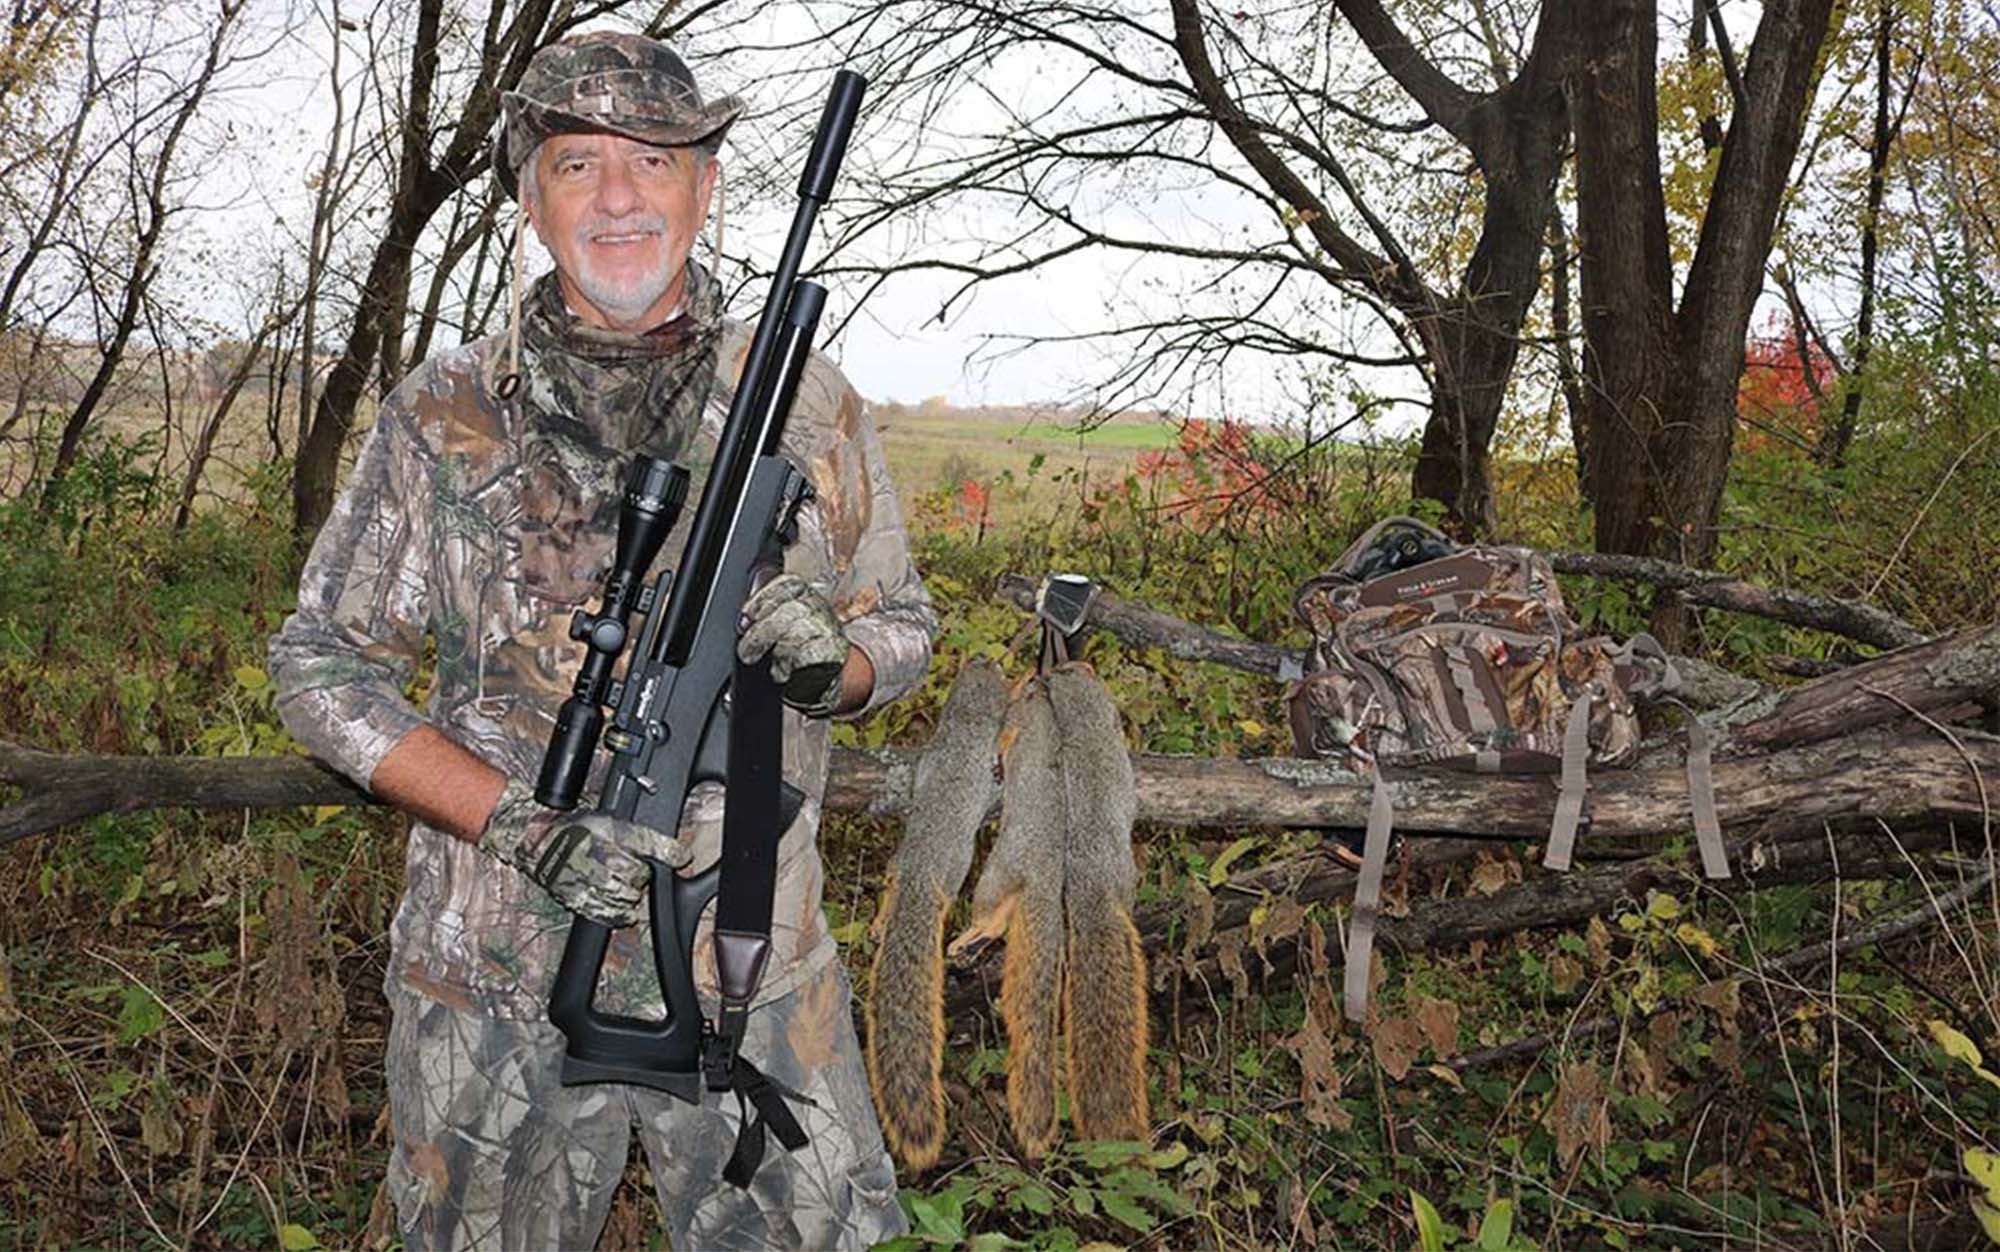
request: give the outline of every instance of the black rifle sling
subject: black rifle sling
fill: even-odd
[[[736,1090],[741,1118],[737,1143],[724,1177],[733,1184],[747,1186],[764,1154],[766,1125],[790,1151],[805,1146],[806,1134],[784,1101],[805,1098],[768,1078],[738,1055],[751,1003],[768,961],[779,841],[796,807],[786,803],[782,764],[783,704],[766,658],[753,665],[736,664],[731,683],[728,730],[729,751],[714,940],[721,1008],[703,1060],[710,1090]]]

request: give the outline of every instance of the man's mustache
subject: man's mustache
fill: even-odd
[[[575,241],[580,245],[588,244],[601,235],[647,234],[663,236],[668,232],[668,223],[662,214],[642,213],[620,217],[600,216],[591,218],[579,223],[574,232]]]

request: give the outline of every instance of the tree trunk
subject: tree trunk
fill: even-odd
[[[1569,130],[1563,83],[1572,55],[1571,0],[1548,0],[1527,57],[1512,79],[1494,91],[1474,97],[1460,115],[1454,116],[1440,93],[1425,104],[1436,116],[1452,118],[1454,132],[1470,151],[1481,175],[1484,200],[1478,243],[1452,298],[1439,309],[1398,300],[1431,355],[1433,404],[1412,476],[1413,497],[1441,501],[1455,530],[1465,537],[1490,535],[1496,523],[1490,469],[1490,447],[1519,353],[1522,327],[1540,287],[1540,262]],[[1400,63],[1416,53],[1376,7],[1348,2],[1341,7],[1369,43],[1373,55],[1425,102],[1423,71]]]
[[[1890,113],[1892,38],[1897,10],[1891,0],[1881,0],[1875,31],[1876,98],[1865,207],[1861,224],[1861,249],[1860,298],[1849,376],[1845,381],[1842,409],[1836,421],[1822,432],[1821,461],[1834,466],[1842,465],[1859,425],[1864,398],[1866,370],[1872,348],[1874,306],[1878,281],[1880,218],[1886,187],[1886,168],[1896,129]]]
[[[1595,507],[1596,546],[1600,551],[1679,556],[1661,548],[1651,490],[1656,478],[1650,459],[1662,422],[1662,395],[1674,353],[1669,247],[1657,144],[1658,120],[1655,75],[1657,11],[1653,0],[1602,0],[1593,17],[1581,18],[1576,118],[1577,197],[1590,456],[1584,491]]]
[[[352,430],[356,410],[383,345],[383,338],[407,296],[413,251],[444,196],[423,194],[430,164],[431,100],[438,59],[443,0],[424,0],[419,7],[408,97],[403,103],[396,189],[391,201],[384,238],[374,253],[342,355],[333,367],[314,408],[312,424],[300,444],[294,478],[294,527],[303,545],[314,536],[331,511],[343,449]],[[313,345],[304,345],[310,363]]]
[[[1582,233],[1586,338],[1594,387],[1590,404],[1591,490],[1599,551],[1661,556],[1696,566],[1710,561],[1736,423],[1736,399],[1749,320],[1762,286],[1764,267],[1831,16],[1832,0],[1772,0],[1764,6],[1679,306],[1675,309],[1658,151],[1656,51],[1657,4],[1652,0],[1602,0],[1583,21],[1576,118],[1580,229]]]
[[[289,314],[280,310],[281,291],[274,296],[273,309],[247,347],[243,358],[232,371],[197,439],[179,497],[173,527],[176,533],[183,531],[189,522],[200,481],[220,428],[249,379],[274,331],[290,319]]]
[[[312,424],[300,447],[293,490],[294,526],[302,545],[309,543],[332,509],[342,451],[353,426],[356,409],[384,350],[400,354],[401,344],[384,342],[391,328],[399,333],[411,283],[413,251],[436,211],[485,168],[488,138],[498,116],[500,93],[518,79],[532,53],[581,19],[566,3],[557,22],[550,22],[555,0],[530,0],[503,22],[504,0],[491,0],[474,81],[450,128],[450,147],[434,162],[430,153],[432,97],[438,66],[442,0],[424,0],[420,9],[409,96],[404,108],[397,189],[391,204],[386,233],[371,262],[347,342],[315,406]],[[594,16],[619,6],[614,0],[591,11]]]

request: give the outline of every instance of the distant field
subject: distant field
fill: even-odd
[[[996,495],[994,508],[1012,518],[1049,502],[1056,495],[1076,496],[1080,479],[1091,485],[1124,477],[1142,452],[1171,448],[1179,438],[1178,422],[1151,414],[1117,417],[1080,434],[1047,409],[1028,408],[974,410],[889,403],[876,406],[875,417],[893,478],[909,512],[918,497],[971,480],[996,486],[1011,472],[1011,488]],[[264,463],[269,454],[264,397],[255,385],[245,391],[220,432],[203,483],[202,507],[212,507],[219,499],[242,500],[244,475]],[[100,420],[98,428],[126,439],[150,436],[153,450],[141,467],[162,470],[170,494],[184,476],[192,426],[210,399],[204,395],[180,396],[166,456],[159,457],[159,440],[168,424],[158,406],[142,393],[128,396]],[[25,454],[0,458],[0,496],[20,490],[28,465]],[[347,455],[351,458],[373,416],[365,402]],[[280,419],[288,436],[297,428],[295,411]]]
[[[956,410],[928,411],[889,408],[877,411],[877,423],[891,471],[906,505],[921,495],[971,479],[991,485],[1008,471],[1029,500],[1057,491],[1074,493],[1079,475],[1093,480],[1125,475],[1141,452],[1172,447],[1179,435],[1175,422],[1156,418],[1119,418],[1082,434],[1054,423]]]

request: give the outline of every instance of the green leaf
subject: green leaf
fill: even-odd
[[[315,1236],[305,1227],[295,1224],[284,1224],[279,1229],[279,1242],[284,1252],[312,1252],[323,1247]]]
[[[1087,1218],[1095,1216],[1096,1210],[1096,1198],[1094,1192],[1086,1187],[1076,1187],[1071,1190],[1068,1197],[1071,1210],[1079,1216]]]
[[[104,1075],[104,1090],[93,1096],[93,1103],[102,1108],[114,1107],[126,1097],[138,1084],[139,1077],[133,1070],[121,1068]]]
[[[910,1196],[908,1202],[911,1216],[918,1232],[931,1242],[940,1242],[955,1246],[964,1236],[963,1223],[947,1212],[936,1198],[925,1196]]]
[[[1177,1141],[1166,1148],[1147,1155],[1144,1160],[1145,1165],[1153,1170],[1169,1171],[1177,1168],[1187,1160],[1190,1154],[1187,1144]]]
[[[1480,1252],[1503,1252],[1511,1243],[1513,1216],[1511,1202],[1503,1197],[1492,1201],[1481,1221],[1477,1241]]]
[[[1247,836],[1231,843],[1208,868],[1207,883],[1211,886],[1220,886],[1227,878],[1230,867],[1233,863],[1262,842],[1261,837]]]
[[[125,990],[124,998],[119,1015],[119,1041],[128,1045],[152,1034],[164,1024],[166,1017],[165,1011],[149,992],[135,985],[128,985]]]
[[[1982,1065],[1983,1057],[1976,1045],[1969,1037],[1942,1021],[1934,1019],[1927,1022],[1927,1026],[1935,1041],[1941,1046],[1948,1056],[1964,1061],[1976,1068]]]
[[[1099,1200],[1106,1214],[1137,1232],[1146,1233],[1152,1230],[1156,1223],[1151,1213],[1135,1199],[1121,1192],[1107,1190],[1099,1193]]]
[[[261,692],[269,683],[268,674],[261,668],[253,665],[245,664],[235,668],[234,676],[239,686],[252,693]],[[306,1246],[313,1247],[320,1246],[315,1242]]]
[[[1430,1202],[1415,1190],[1411,1188],[1410,1197],[1423,1252],[1444,1252],[1444,1225],[1437,1211]]]
[[[1009,1201],[1012,1207],[1026,1211],[1038,1216],[1047,1217],[1053,1213],[1055,1205],[1055,1196],[1048,1188],[1038,1184],[1028,1184],[1015,1191]]]
[[[1142,1141],[1130,1140],[1096,1140],[1079,1143],[1075,1149],[1076,1155],[1091,1169],[1102,1170],[1125,1164],[1148,1152],[1150,1145]]]
[[[2000,1208],[1996,1208],[1975,1197],[1970,1200],[1972,1209],[1988,1238],[2000,1245]]]

